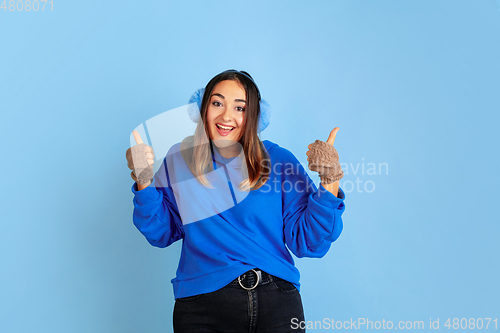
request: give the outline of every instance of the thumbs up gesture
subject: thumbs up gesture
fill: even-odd
[[[145,186],[149,185],[154,173],[153,174],[154,154],[153,149],[149,146],[143,143],[139,133],[137,131],[133,131],[132,133],[137,144],[126,151],[126,158],[128,163],[128,167],[132,170],[131,175],[132,179],[138,183]]]
[[[316,171],[319,173],[322,184],[328,184],[340,180],[344,174],[340,166],[338,153],[333,145],[339,128],[335,127],[331,132],[326,142],[318,140],[308,146],[309,150],[306,154],[308,157],[307,159],[309,163],[309,170]]]

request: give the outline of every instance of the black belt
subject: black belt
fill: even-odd
[[[247,290],[251,290],[261,285],[267,284],[280,279],[257,268],[248,271],[239,276],[230,283],[229,285],[235,286],[239,286]]]

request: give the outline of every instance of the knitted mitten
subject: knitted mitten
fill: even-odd
[[[133,170],[131,174],[132,179],[141,185],[145,185],[149,183],[154,174],[153,171],[153,165],[149,165],[147,158],[147,153],[146,149],[147,145],[142,143],[127,149],[126,154],[129,169]]]
[[[341,179],[344,174],[340,166],[338,153],[332,144],[327,143],[320,140],[316,140],[312,145],[310,149],[309,158],[309,169],[313,171],[318,171],[322,184],[328,184],[336,181]]]

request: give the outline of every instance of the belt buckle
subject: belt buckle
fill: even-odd
[[[257,272],[255,269],[251,269],[257,276],[257,280],[256,284],[253,287],[249,288],[246,287],[242,285],[240,278],[241,278],[241,274],[239,277],[238,275],[238,281],[240,285],[243,289],[250,290],[254,290],[252,289],[256,288],[260,281],[260,276],[261,271]]]

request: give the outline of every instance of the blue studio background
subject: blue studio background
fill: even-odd
[[[306,167],[307,145],[317,139],[326,140],[333,127],[340,127],[335,143],[345,175],[340,184],[346,193],[343,233],[323,259],[296,259],[301,275],[301,292],[307,321],[366,319],[373,321],[423,321],[427,331],[431,320],[440,319],[440,331],[451,331],[444,325],[447,318],[500,318],[499,220],[497,216],[499,179],[498,135],[500,80],[500,4],[497,0],[261,1],[55,1],[36,11],[0,9],[0,119],[3,130],[0,253],[0,333],[49,332],[103,332],[172,332],[173,291],[170,280],[175,277],[181,242],[163,250],[151,246],[132,224],[132,181],[125,157],[132,130],[152,117],[186,104],[191,94],[219,72],[230,68],[249,71],[272,108],[271,123],[261,136],[290,149]],[[488,328],[466,331],[495,331],[493,321]],[[318,183],[317,173],[309,174]]]

